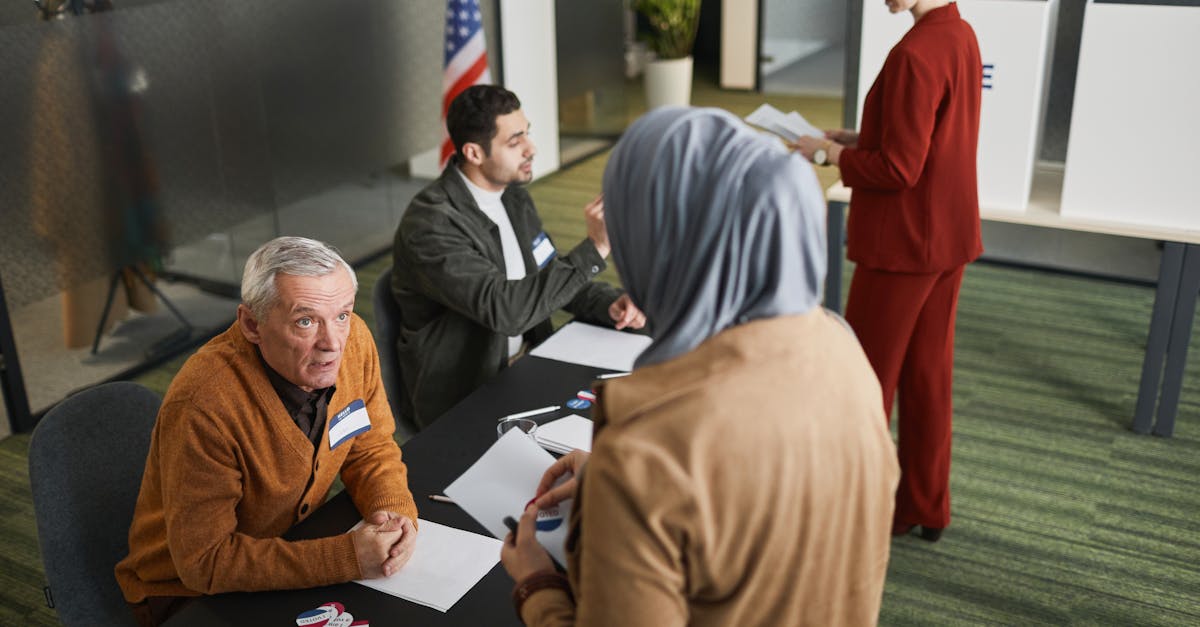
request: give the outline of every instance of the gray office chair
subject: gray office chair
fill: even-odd
[[[391,292],[392,267],[388,266],[378,277],[373,289],[373,307],[375,318],[374,336],[381,365],[381,374],[385,389],[396,424],[396,429],[401,441],[406,440],[416,433],[420,428],[412,421],[412,412],[406,409],[408,401],[407,393],[400,371],[397,341],[399,337],[401,321],[401,312]]]
[[[63,625],[136,625],[114,577],[114,565],[128,553],[128,533],[147,457],[151,434],[161,400],[157,394],[133,382],[117,382],[99,385],[70,396],[46,413],[32,434],[29,451],[29,473],[42,557],[49,586],[48,597]]]

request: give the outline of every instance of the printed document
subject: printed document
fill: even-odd
[[[625,371],[632,370],[636,359],[652,342],[651,338],[644,335],[629,333],[578,322],[570,322],[529,353],[534,356],[588,366]]]
[[[412,557],[396,574],[386,578],[355,581],[360,584],[412,602],[446,612],[498,563],[502,542],[493,538],[420,519],[416,544]]]
[[[824,139],[824,132],[811,124],[800,114],[794,111],[784,114],[773,106],[765,103],[745,118],[746,122],[770,132],[790,142],[795,141],[798,137],[806,135]]]
[[[535,438],[542,447],[549,451],[561,454],[566,454],[573,450],[577,449],[590,452],[594,427],[593,420],[573,414],[538,426],[535,432]]]
[[[507,515],[519,520],[528,502],[535,497],[537,487],[544,473],[555,460],[551,455],[536,444],[532,438],[517,428],[506,433],[474,464],[449,486],[444,493],[496,537],[503,538],[509,533],[503,521]],[[571,501],[567,500],[552,509],[540,512],[537,519],[537,539],[560,565],[566,565],[565,544]]]

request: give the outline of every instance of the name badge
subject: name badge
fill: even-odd
[[[371,426],[369,418],[364,402],[360,399],[356,399],[334,416],[330,423],[329,434],[330,450],[334,449],[347,440],[357,435],[370,430]]]
[[[532,252],[535,262],[539,269],[543,268],[548,262],[556,256],[557,252],[547,234],[543,231],[536,236],[532,242]]]

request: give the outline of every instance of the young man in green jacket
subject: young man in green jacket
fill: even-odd
[[[559,255],[542,226],[531,197],[522,185],[532,180],[532,160],[537,151],[529,135],[529,124],[514,93],[495,85],[477,85],[464,90],[449,106],[446,124],[457,151],[439,178],[420,192],[409,205],[395,236],[392,293],[402,312],[398,348],[402,376],[409,396],[405,409],[422,429],[532,346],[553,333],[549,318],[554,311],[564,308],[583,321],[620,328],[642,329],[644,316],[619,289],[592,279],[603,270],[610,247],[604,221],[603,198],[595,199],[584,208],[588,236],[564,255]]]

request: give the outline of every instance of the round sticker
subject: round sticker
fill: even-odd
[[[341,603],[333,601],[329,602],[325,602],[318,606],[318,609],[327,608],[333,608],[335,611],[335,616],[340,614],[345,611],[345,606]]]
[[[541,510],[538,512],[536,520],[536,529],[539,531],[551,531],[558,528],[563,523],[563,515],[558,506],[554,506],[547,509]]]
[[[578,398],[574,398],[576,399],[571,399],[566,402],[566,406],[571,409],[577,409],[575,410],[585,409],[591,406],[591,402],[590,401]]]
[[[301,626],[321,627],[328,624],[329,621],[338,615],[339,611],[335,608],[324,604],[323,606],[303,612],[296,617],[296,625]]]
[[[348,627],[353,621],[353,615],[347,612],[345,612],[330,620],[326,627]]]

